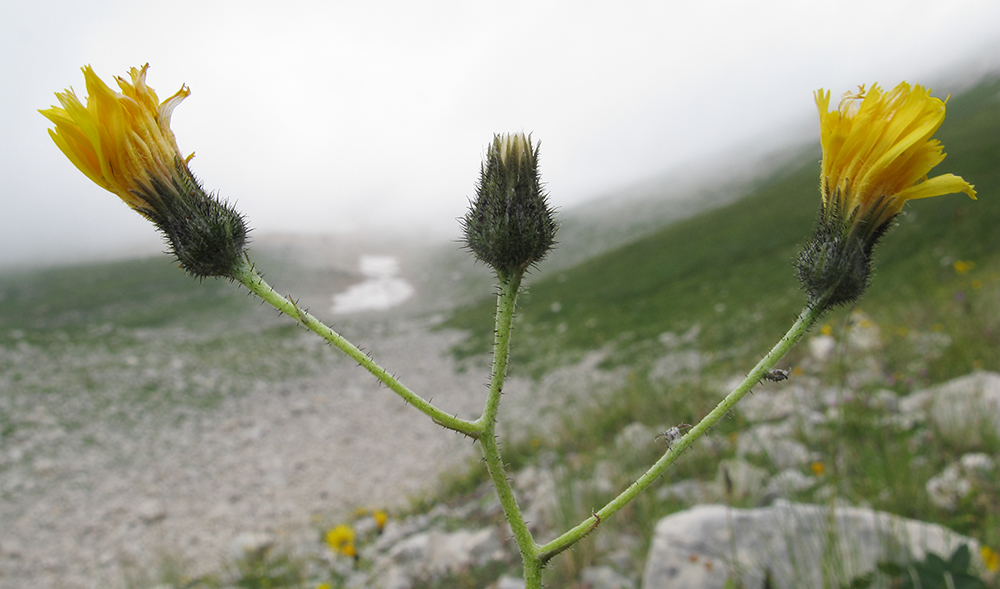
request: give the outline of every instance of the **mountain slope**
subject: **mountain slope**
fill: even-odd
[[[625,246],[555,274],[531,276],[520,306],[520,326],[514,344],[515,365],[538,372],[550,359],[558,360],[591,349],[609,346],[612,362],[627,362],[665,331],[684,331],[698,324],[702,330],[698,344],[708,350],[740,349],[732,358],[755,355],[775,341],[804,303],[792,267],[800,245],[808,238],[819,207],[818,180],[820,154],[817,146],[808,162],[772,175],[737,202],[669,226]],[[960,340],[953,350],[981,349],[981,353],[942,358],[957,365],[937,367],[941,374],[961,373],[975,366],[1000,368],[994,346],[1000,323],[987,309],[973,309],[971,304],[991,305],[997,298],[1000,243],[996,220],[1000,218],[1000,81],[992,79],[950,100],[948,117],[937,135],[950,155],[935,173],[955,172],[975,184],[980,197],[976,202],[958,194],[912,203],[876,251],[876,277],[861,306],[889,324],[916,329],[953,328]],[[458,353],[481,353],[490,347],[493,301],[485,300],[457,311],[446,325],[473,331]],[[954,261],[973,262],[963,265],[958,273]]]

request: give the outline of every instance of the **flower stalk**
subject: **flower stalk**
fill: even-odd
[[[506,473],[497,441],[495,429],[498,411],[508,364],[513,317],[523,272],[516,271],[507,277],[499,275],[499,282],[493,359],[489,392],[482,415],[474,424],[483,430],[479,440],[485,463],[506,518],[510,526],[524,563],[526,589],[541,587],[541,569],[543,564],[538,557],[538,546],[527,527]]]
[[[660,459],[624,491],[591,516],[573,528],[539,548],[539,560],[543,566],[555,556],[585,537],[605,521],[623,508],[657,479],[677,460],[684,451],[705,434],[717,423],[757,384],[764,378],[821,317],[827,307],[821,300],[819,304],[806,306],[790,329],[769,352],[725,398],[697,424],[690,428],[686,435],[670,444]]]
[[[331,328],[300,307],[293,301],[277,293],[260,275],[249,261],[245,259],[235,272],[233,278],[242,284],[257,296],[280,312],[290,317],[331,344],[371,373],[380,381],[404,400],[429,417],[437,424],[476,439],[481,436],[483,428],[477,424],[446,413],[412,391],[377,363],[368,355]]]

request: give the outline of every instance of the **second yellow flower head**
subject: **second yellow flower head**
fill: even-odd
[[[931,138],[945,120],[945,101],[930,96],[930,90],[903,82],[886,93],[877,84],[867,91],[862,87],[859,92],[846,94],[837,109],[829,111],[830,91],[818,90],[815,96],[820,118],[823,154],[821,178],[824,218],[838,217],[849,225],[851,233],[864,240],[880,232],[893,216],[899,213],[906,201],[960,192],[976,198],[974,187],[959,176],[947,174],[928,179],[927,174],[945,158],[940,141]]]
[[[836,110],[830,111],[830,91],[818,90],[815,97],[820,116],[822,159],[821,183],[822,209],[814,235],[799,255],[797,273],[811,305],[827,308],[856,301],[866,291],[872,272],[872,256],[874,247],[908,200],[962,192],[976,199],[974,186],[952,173],[928,179],[927,174],[944,159],[943,145],[932,137],[945,119],[945,102],[930,96],[930,90],[903,82],[886,93],[875,84],[871,89],[846,94]]]

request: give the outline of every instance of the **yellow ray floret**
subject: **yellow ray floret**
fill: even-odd
[[[930,96],[930,90],[903,82],[886,93],[876,85],[866,91],[862,86],[857,93],[846,95],[836,110],[829,111],[830,92],[821,89],[814,94],[820,117],[823,154],[821,180],[824,215],[836,215],[856,226],[864,222],[863,235],[876,231],[902,210],[903,205],[909,200],[962,192],[975,199],[976,193],[973,186],[960,177],[948,173],[928,180],[927,174],[945,158],[942,143],[931,138],[945,119],[945,101]]]
[[[98,185],[116,194],[133,208],[142,212],[152,208],[146,199],[155,194],[153,183],[158,181],[170,187],[178,163],[184,164],[169,124],[173,109],[191,93],[185,85],[174,95],[161,103],[153,90],[146,85],[145,79],[148,63],[140,69],[132,68],[129,73],[132,81],[116,78],[121,93],[114,91],[99,78],[90,66],[83,67],[87,90],[86,106],[81,102],[72,89],[56,94],[61,106],[39,111],[56,126],[48,131],[55,143],[77,168]]]

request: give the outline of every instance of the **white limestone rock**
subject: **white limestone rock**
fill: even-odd
[[[716,478],[716,487],[724,492],[728,487],[734,498],[748,498],[755,499],[762,496],[769,474],[766,470],[739,459],[725,460],[720,463]]]
[[[787,421],[779,424],[759,424],[740,434],[737,440],[737,456],[742,458],[749,456],[763,456],[780,469],[798,468],[807,465],[811,460],[811,453],[805,445],[793,439],[795,433],[793,424]]]
[[[703,505],[662,518],[656,526],[642,580],[642,589],[723,589],[729,577],[738,577],[744,587],[762,587],[766,573],[770,573],[775,587],[790,588],[840,586],[857,577],[873,570],[879,561],[905,562],[910,559],[922,559],[927,551],[948,556],[963,543],[970,546],[975,566],[982,567],[977,542],[939,526],[862,508],[807,505],[778,501],[770,507],[755,509],[734,509],[721,505]],[[837,567],[824,566],[831,562],[837,563]]]
[[[936,426],[947,440],[962,445],[979,445],[984,435],[993,432],[1000,434],[1000,374],[983,371],[976,371],[966,376],[957,378],[926,390],[915,392],[899,401],[900,412],[915,418],[925,418]]]
[[[926,484],[926,489],[931,502],[940,508],[952,511],[957,509],[959,503],[972,493],[976,481],[990,474],[996,467],[995,463],[990,456],[982,453],[971,453],[963,456],[956,462],[948,466],[939,474],[928,480]]]
[[[392,589],[403,589],[411,586],[415,580],[438,578],[448,574],[455,574],[507,557],[495,528],[484,528],[476,531],[460,530],[451,533],[434,530],[415,534],[397,544],[385,555],[376,557],[373,569],[376,575],[371,581],[372,585]]]
[[[261,560],[266,556],[268,552],[274,545],[276,540],[274,534],[259,532],[250,532],[238,535],[233,541],[230,554],[234,559]]]
[[[526,585],[525,581],[523,579],[511,577],[506,575],[500,577],[497,581],[490,586],[490,589],[525,589]]]
[[[775,476],[767,483],[766,492],[768,496],[777,497],[786,497],[794,493],[806,490],[816,485],[818,481],[816,477],[805,475],[801,471],[794,469],[786,469]]]
[[[580,579],[585,587],[592,589],[635,589],[635,583],[631,580],[623,576],[609,566],[599,566],[597,567],[586,567],[581,573]]]

